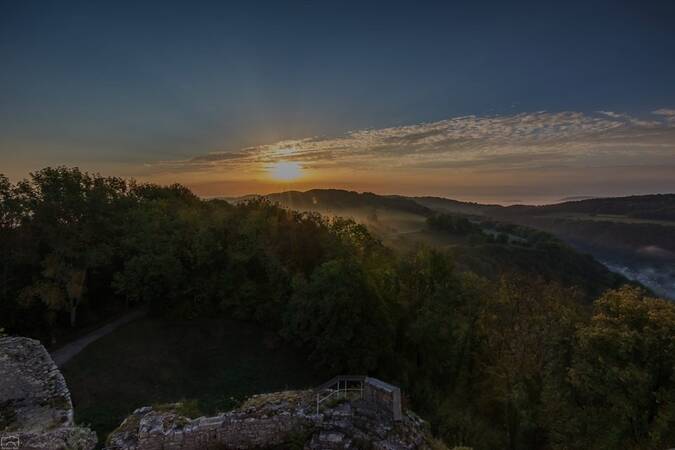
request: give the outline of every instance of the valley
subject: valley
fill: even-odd
[[[675,206],[675,194],[637,196],[612,199],[587,199],[542,206],[513,206],[485,205],[435,197],[380,196],[375,194],[333,190],[312,190],[305,192],[293,191],[267,195],[267,199],[289,208],[319,212],[323,214],[349,217],[364,224],[387,244],[399,248],[412,248],[417,243],[453,249],[464,258],[469,268],[475,271],[476,265],[469,262],[471,253],[481,254],[481,261],[491,260],[489,253],[498,250],[499,243],[480,242],[480,233],[474,235],[470,245],[469,234],[441,232],[429,229],[425,220],[437,213],[462,216],[480,227],[483,234],[495,238],[503,234],[501,245],[509,248],[510,253],[523,254],[522,249],[528,238],[511,233],[516,225],[522,235],[538,230],[552,234],[580,252],[590,254],[612,272],[642,284],[658,294],[675,300],[675,220],[672,211]],[[491,249],[481,249],[481,245],[493,244]],[[592,265],[584,261],[583,266],[589,270]],[[594,274],[599,274],[597,266],[590,270]]]

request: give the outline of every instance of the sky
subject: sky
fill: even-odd
[[[16,181],[43,167],[61,165],[159,183],[182,182],[202,196],[233,196],[293,189],[334,188],[411,195],[435,195],[473,201],[507,203],[546,203],[570,197],[675,192],[675,1],[445,2],[199,2],[0,0],[0,172]]]

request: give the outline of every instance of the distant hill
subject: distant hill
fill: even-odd
[[[651,288],[659,295],[675,299],[675,194],[655,194],[610,198],[594,198],[541,206],[527,206],[521,205],[506,207],[493,206],[480,209],[480,213],[500,221],[519,224],[550,232],[582,251],[589,253],[613,270],[641,283]]]
[[[408,250],[422,243],[432,246],[447,249],[455,254],[459,267],[490,277],[513,271],[521,271],[531,273],[569,285],[579,286],[592,297],[608,288],[620,285],[626,279],[613,273],[590,256],[579,253],[552,235],[526,227],[504,223],[493,218],[493,212],[503,208],[497,205],[484,205],[434,197],[424,197],[384,196],[375,194],[331,189],[316,189],[304,192],[292,191],[271,194],[264,197],[285,207],[302,211],[315,211],[323,214],[349,217],[365,225],[387,245],[403,250]],[[439,214],[447,215],[447,219],[431,220]],[[231,201],[244,201],[252,197],[248,196]]]
[[[571,197],[566,197],[561,199],[559,202],[564,202],[575,201],[593,199],[598,197],[592,196],[569,196]]]
[[[506,207],[493,207],[482,210],[483,214],[501,220],[530,226],[552,232],[564,239],[578,245],[612,253],[638,252],[646,247],[657,247],[664,251],[660,255],[665,256],[672,252],[675,257],[675,194],[660,194],[653,195],[592,199],[540,206],[529,206],[521,205]]]
[[[656,220],[675,221],[675,194],[654,194],[646,195],[621,197],[584,199],[541,206],[525,206],[521,205],[501,208],[506,211],[516,211],[520,214],[543,215],[557,213],[575,213],[595,215],[623,216],[627,218],[639,218],[649,220]]]
[[[497,220],[528,226],[552,233],[579,249],[590,253],[609,267],[652,288],[658,294],[675,300],[675,194],[657,194],[612,198],[598,198],[541,206],[515,206],[490,208],[482,212]]]
[[[487,213],[494,208],[500,208],[499,205],[488,205],[470,202],[465,202],[439,197],[430,197],[413,197],[414,201],[431,209],[439,212],[463,214],[474,215],[488,215]]]
[[[438,213],[464,216],[482,227],[484,234],[498,236],[498,229],[510,224],[551,233],[577,250],[591,255],[613,271],[640,282],[654,290],[657,294],[675,299],[675,194],[661,194],[608,198],[588,198],[541,206],[518,205],[506,206],[466,202],[440,197],[409,197],[393,195],[381,195],[333,189],[315,189],[305,192],[293,191],[271,194],[264,197],[289,208],[350,217],[365,224],[386,243],[395,247],[406,248],[417,242],[452,248],[469,268],[487,273],[506,266],[527,267],[530,257],[525,257],[524,248],[516,249],[513,232],[509,234],[510,245],[484,244],[469,243],[469,238],[430,230],[426,223],[428,218]],[[238,202],[252,197],[248,196],[233,200]],[[599,276],[595,268],[588,273]],[[546,272],[548,268],[540,268],[534,271]],[[583,263],[579,266],[590,269]],[[521,228],[520,233],[528,233]]]
[[[304,192],[296,191],[288,191],[265,196],[273,202],[278,202],[287,206],[302,210],[319,210],[339,211],[368,208],[384,209],[426,216],[433,214],[432,210],[417,202],[413,199],[401,196],[383,196],[368,192],[360,193],[351,191],[332,189],[315,189]]]

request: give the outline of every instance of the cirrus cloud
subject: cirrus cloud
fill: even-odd
[[[672,164],[675,156],[675,110],[664,108],[653,112],[652,118],[645,119],[611,111],[599,111],[595,113],[569,112],[539,112],[492,116],[464,116],[433,122],[385,128],[354,130],[339,136],[309,137],[282,141],[230,151],[211,152],[185,160],[160,162],[158,166],[172,170],[213,171],[233,169],[256,170],[275,161],[286,160],[302,162],[305,167],[318,169],[336,167],[358,170],[385,170],[389,168],[408,168],[418,170],[444,168],[483,170],[497,170],[504,167],[538,168],[554,165],[563,167],[644,164]]]

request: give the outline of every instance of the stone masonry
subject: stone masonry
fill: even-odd
[[[36,340],[19,337],[0,337],[0,446],[9,449],[75,449],[88,450],[94,448],[96,441],[96,434],[88,429],[75,426],[73,418],[73,409],[69,393],[64,379],[44,347]]]
[[[313,391],[286,391],[276,393],[253,396],[239,408],[217,416],[188,419],[177,414],[180,404],[158,410],[148,407],[138,409],[111,434],[107,442],[106,450],[187,450],[264,449],[293,447],[315,450],[371,448],[375,450],[407,450],[427,448],[428,431],[425,422],[409,411],[398,421],[394,421],[390,414],[382,414],[376,406],[369,402],[361,400],[335,402],[323,407],[320,413],[316,414]]]

